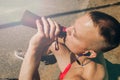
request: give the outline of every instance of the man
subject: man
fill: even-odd
[[[76,20],[74,24],[67,28],[66,29],[66,36],[62,43],[58,37],[58,43],[56,43],[57,38],[60,31],[60,28],[58,24],[54,21],[50,19],[41,18],[42,22],[41,24],[38,19],[36,22],[38,31],[35,35],[34,35],[30,41],[29,46],[24,58],[20,73],[19,79],[22,80],[31,80],[35,79],[38,80],[40,79],[38,75],[38,68],[40,63],[39,62],[43,54],[47,53],[48,49],[54,54],[61,72],[60,77],[59,75],[60,80],[108,80],[103,58],[103,52],[109,51],[110,50],[118,46],[120,41],[120,26],[119,22],[112,17],[106,14],[101,12],[93,11],[94,12],[90,12],[81,17]],[[58,50],[55,49],[57,46]]]

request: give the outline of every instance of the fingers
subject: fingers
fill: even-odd
[[[56,27],[55,36],[59,36],[58,35],[60,32],[60,25],[58,24],[54,21],[54,23]]]
[[[50,26],[50,30],[49,34],[50,38],[55,38],[57,35],[58,37],[58,35],[60,32],[60,27],[56,22],[49,18],[47,19]]]
[[[60,28],[58,24],[54,21],[49,18],[47,19],[43,17],[41,18],[42,22],[41,24],[38,19],[37,21],[36,19],[36,21],[38,32],[43,34],[48,38],[52,39],[56,37],[56,35],[57,37],[60,31]]]
[[[44,31],[42,25],[43,24],[40,24],[39,20],[36,20],[36,23],[38,32],[43,33],[44,33]]]
[[[53,21],[49,18],[46,20],[48,20],[50,27],[50,35],[49,33],[50,37],[50,38],[54,38],[55,36],[56,27]]]
[[[47,20],[46,18],[45,20],[45,17],[40,18],[42,19],[43,25],[45,36],[49,38],[50,36],[49,37],[50,26]]]

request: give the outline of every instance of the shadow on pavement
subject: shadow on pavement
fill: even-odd
[[[53,64],[57,62],[55,56],[53,55],[49,55],[47,56],[42,56],[41,61],[45,62],[45,65]]]
[[[113,64],[107,60],[106,61],[107,67],[109,76],[109,80],[118,80],[118,77],[120,77],[120,64]]]

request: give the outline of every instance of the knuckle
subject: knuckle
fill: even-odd
[[[60,31],[60,29],[55,30],[59,33]]]

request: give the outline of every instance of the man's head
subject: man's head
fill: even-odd
[[[73,52],[77,54],[80,53],[85,52],[87,50],[93,50],[97,52],[102,51],[100,52],[105,52],[110,50],[118,46],[120,41],[120,25],[118,21],[109,15],[106,14],[101,12],[95,11],[91,12],[90,12],[79,18],[78,18],[72,26],[66,29],[67,33],[66,41],[65,43],[69,49]]]
[[[93,22],[94,22],[94,25],[99,28],[99,34],[105,39],[104,42],[104,46],[101,47],[103,48],[99,49],[104,52],[105,52],[117,47],[119,45],[120,41],[120,24],[116,19],[109,15],[101,12],[95,11],[96,12],[91,12],[89,13]]]

